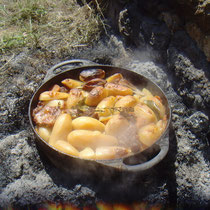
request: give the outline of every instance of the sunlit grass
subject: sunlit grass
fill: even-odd
[[[102,22],[99,15],[88,5],[86,3],[82,8],[77,4],[75,0],[22,0],[0,0],[0,53],[6,53],[9,51],[20,50],[24,47],[33,48],[39,47],[39,48],[56,51],[63,50],[69,50],[78,46],[84,46],[89,45],[99,38],[102,27]]]

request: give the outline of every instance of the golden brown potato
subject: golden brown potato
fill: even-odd
[[[129,152],[129,150],[123,147],[115,146],[103,146],[105,147],[100,147],[96,148],[95,158],[98,160],[113,159],[122,157],[128,154]]]
[[[153,110],[156,115],[158,119],[162,119],[164,117],[165,113],[165,108],[161,102],[157,97],[151,96],[144,96],[146,97],[142,97],[140,100],[140,102],[145,103],[149,108]]]
[[[161,133],[159,128],[158,127],[155,123],[150,123],[152,124],[149,124],[141,128],[138,132],[139,139],[142,144],[143,144],[144,148],[146,147],[150,147],[160,136],[160,132]]]
[[[140,103],[138,103],[134,108],[134,112],[137,117],[137,128],[141,128],[141,127],[153,122],[157,122],[157,118],[155,114],[149,107],[144,104]]]
[[[100,87],[96,87],[93,89],[91,91],[88,95],[85,100],[85,104],[89,106],[97,106],[103,99],[107,97],[107,93],[105,89],[103,87],[99,86]]]
[[[100,146],[115,146],[119,143],[118,142],[117,138],[116,138],[113,136],[105,134],[101,134],[98,139],[99,139],[99,141],[97,145],[97,147]]]
[[[60,92],[48,91],[44,91],[46,92],[41,93],[39,97],[39,100],[42,101],[56,100],[63,99],[67,99],[69,95],[68,93]]]
[[[86,82],[93,79],[98,78],[103,79],[105,76],[105,71],[101,69],[88,69],[90,70],[85,70],[80,73],[79,79],[84,82]]]
[[[96,114],[97,112],[100,117],[102,116],[106,117],[104,116],[108,116],[112,114],[114,112],[110,109],[114,107],[116,101],[116,97],[112,96],[110,96],[105,98],[97,105],[96,110]]]
[[[80,87],[82,87],[83,83],[77,80],[71,79],[66,79],[61,82],[63,84],[70,89]]]
[[[43,139],[47,142],[48,142],[52,131],[52,129],[47,127],[37,127],[36,130],[42,139]]]
[[[125,86],[117,84],[111,83],[107,83],[105,86],[105,88],[107,91],[108,96],[115,96],[120,95],[124,96],[128,95],[132,95],[133,93],[132,89],[129,88]]]
[[[143,87],[142,92],[145,96],[153,96],[153,95],[148,89],[144,88]]]
[[[56,84],[55,84],[52,89],[51,91],[54,92],[59,92],[60,90],[60,86]]]
[[[64,140],[64,142],[67,138],[68,133],[69,134],[72,129],[72,120],[70,115],[68,114],[61,114],[56,120],[54,125],[52,131],[49,141],[50,144],[53,145],[54,145],[57,140]]]
[[[112,115],[108,116],[101,116],[99,117],[99,121],[106,125],[108,121],[112,118]]]
[[[123,80],[123,77],[121,73],[118,73],[114,74],[107,78],[106,81],[110,83],[118,83],[122,78]]]
[[[83,97],[86,98],[89,94],[89,92],[82,90]]]
[[[82,130],[72,130],[74,131],[70,132],[67,138],[67,141],[72,145],[79,150],[82,150],[88,147],[94,148],[97,143],[97,139],[101,134],[102,133],[98,131]]]
[[[60,151],[70,155],[77,156],[79,156],[79,153],[77,149],[75,148],[70,144],[66,141],[60,140],[56,141],[52,146],[54,147]]]
[[[124,97],[125,96],[117,95],[116,98],[117,102],[118,101]]]
[[[81,158],[88,159],[95,159],[95,152],[89,147],[87,147],[79,153],[79,157]]]
[[[52,101],[47,101],[46,106],[53,107],[58,107],[62,109],[64,108],[65,104],[64,100],[50,100]]]
[[[135,93],[133,96],[136,100],[138,104],[140,101],[140,99],[144,96],[140,93]]]
[[[168,120],[159,120],[156,124],[159,129],[161,133],[161,135],[164,131],[166,127],[167,121]]]
[[[93,79],[89,81],[86,82],[83,86],[83,90],[88,91],[90,91],[94,88],[98,86],[104,86],[106,84],[106,80],[100,79],[101,78],[96,78],[94,79]]]
[[[125,96],[118,101],[116,102],[115,107],[116,108],[127,108],[134,107],[137,103],[136,99],[132,96],[130,95],[126,96]],[[119,111],[114,112],[117,113],[119,113]],[[129,111],[128,109],[127,111]],[[125,110],[126,112],[126,109]]]
[[[117,136],[129,126],[129,124],[128,120],[121,115],[117,114],[119,115],[113,115],[113,116],[108,122],[105,127],[105,133],[110,135]]]
[[[68,100],[67,98],[66,105],[68,109],[70,109],[74,106],[76,106],[79,102],[83,100],[84,98],[82,90],[78,89],[71,89],[69,95]]]
[[[105,128],[105,125],[96,119],[95,119],[91,117],[87,117],[83,116],[85,117],[79,117],[75,119],[72,121],[72,125],[74,130],[93,130],[91,131],[97,130],[103,132]]]
[[[119,83],[117,84],[125,86],[133,90],[133,91],[137,91],[137,87],[135,86],[126,79],[125,78],[121,78],[123,79],[119,80]]]
[[[68,142],[72,145],[79,150],[82,150],[86,148],[87,147],[94,149],[99,146],[113,146],[117,145],[118,142],[117,139],[112,136],[105,135],[98,131],[82,130],[75,130],[71,132],[70,132],[67,138]]]

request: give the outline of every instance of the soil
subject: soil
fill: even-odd
[[[146,14],[140,10],[137,15],[135,8],[123,7],[121,26],[128,32],[119,34],[109,30],[109,37],[104,36],[91,47],[85,47],[70,54],[62,53],[58,56],[40,49],[34,50],[26,49],[22,52],[11,57],[8,63],[1,61],[4,66],[0,72],[1,83],[0,88],[1,93],[0,108],[0,206],[5,207],[10,205],[17,206],[36,205],[47,201],[56,202],[69,202],[76,205],[90,205],[99,201],[121,203],[147,202],[151,204],[155,204],[186,209],[207,209],[210,202],[210,154],[209,139],[210,135],[209,122],[210,90],[209,73],[210,65],[207,61],[205,56],[192,38],[188,34],[185,29],[174,22],[173,27],[173,33],[166,23],[150,13]],[[170,147],[167,156],[155,167],[144,173],[120,173],[112,174],[108,172],[102,175],[96,170],[94,176],[81,176],[73,174],[68,174],[54,167],[54,165],[39,152],[35,144],[35,137],[29,125],[28,110],[29,102],[34,92],[44,80],[49,68],[62,61],[71,59],[86,59],[101,64],[109,64],[129,69],[139,73],[151,79],[162,88],[168,98],[172,111],[172,120],[169,132]],[[134,19],[136,27],[132,26]],[[183,4],[188,2],[183,0]],[[129,13],[133,9],[133,14]]]

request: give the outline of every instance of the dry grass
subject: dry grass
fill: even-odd
[[[75,0],[17,0],[0,0],[0,52],[3,53],[12,52],[20,50],[24,47],[30,48],[34,48],[38,47],[42,49],[53,51],[60,51],[64,50],[71,51],[72,48],[90,45],[94,41],[98,39],[102,30],[103,25],[99,14],[97,14],[86,3],[82,8],[77,4]]]

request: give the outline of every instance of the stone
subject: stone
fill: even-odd
[[[198,111],[194,113],[185,121],[186,123],[186,127],[187,125],[189,129],[194,133],[198,135],[205,135],[208,131],[209,133],[209,121],[208,116],[201,112],[202,111]]]
[[[186,33],[180,31],[175,33],[172,39],[169,47],[167,52],[168,56],[168,66],[170,70],[175,76],[178,79],[174,80],[174,86],[176,86],[179,93],[185,100],[186,104],[190,104],[195,108],[203,109],[208,112],[209,108],[210,100],[210,86],[208,73],[209,65],[205,60],[205,57],[201,54],[192,40],[190,40]],[[203,64],[203,68],[201,67]]]
[[[195,40],[198,46],[201,50],[203,50],[204,53],[207,59],[207,61],[209,61],[210,63],[210,37],[209,35],[205,35],[195,23],[187,23],[186,25],[186,29],[191,38]]]
[[[204,36],[203,45],[203,50],[206,56],[208,61],[210,62],[210,35],[206,36],[208,35]]]

